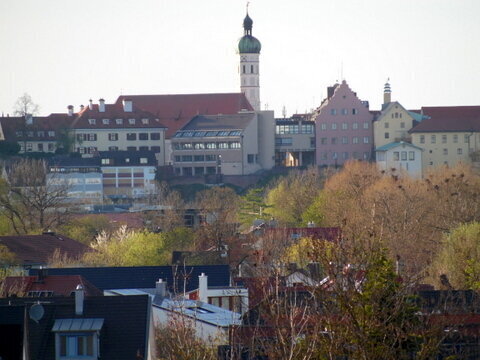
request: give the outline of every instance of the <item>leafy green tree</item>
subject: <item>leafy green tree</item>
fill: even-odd
[[[302,217],[302,225],[305,226],[309,224],[309,223],[313,223],[317,226],[324,226],[325,220],[325,214],[326,196],[321,190],[315,197],[313,201],[307,209],[303,212]]]
[[[95,266],[143,266],[166,265],[170,263],[171,259],[171,252],[174,250],[188,250],[192,243],[193,237],[192,233],[187,229],[177,229],[167,233],[154,233],[146,231],[139,232],[127,230],[125,225],[112,234],[101,233],[91,245],[95,251],[90,252],[85,255],[83,261],[84,263]]]
[[[310,205],[322,187],[324,179],[322,173],[317,168],[311,168],[305,171],[301,171],[293,172],[287,176],[279,179],[274,187],[268,192],[266,200],[268,207],[268,213],[283,225],[294,226],[298,226],[302,224],[302,215]]]
[[[83,217],[78,218],[74,218],[66,224],[58,228],[58,231],[67,236],[88,245],[95,240],[96,236],[104,232],[110,233],[113,229],[112,223],[110,221],[105,215],[88,215]]]
[[[262,188],[250,188],[245,195],[240,198],[239,221],[246,227],[251,226],[254,220],[261,219],[265,220],[268,217],[266,211],[268,207],[264,200],[265,190]]]
[[[480,222],[473,222],[461,225],[454,229],[450,234],[445,236],[441,245],[441,249],[432,266],[432,271],[435,275],[435,280],[439,278],[442,274],[447,275],[450,284],[456,289],[480,289]]]

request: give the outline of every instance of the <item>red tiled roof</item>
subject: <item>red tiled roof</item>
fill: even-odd
[[[185,94],[163,95],[125,95],[121,96],[117,99],[116,104],[121,104],[124,99],[132,100],[134,106],[152,113],[167,127],[166,137],[170,138],[181,128],[196,115],[235,114],[242,110],[254,111],[252,107],[243,93],[218,93],[216,94]]]
[[[4,292],[7,294],[20,291],[23,293],[27,293],[31,291],[51,291],[53,292],[52,296],[71,296],[71,293],[76,289],[77,285],[82,285],[86,295],[89,296],[101,296],[103,293],[80,275],[47,275],[41,279],[37,276],[10,276],[5,278],[4,283]]]
[[[50,234],[36,235],[2,236],[0,236],[0,244],[5,245],[15,256],[19,265],[38,265],[47,264],[49,260],[57,249],[62,253],[71,258],[78,258],[91,248],[77,241],[59,234],[49,233]]]
[[[165,127],[153,113],[140,108],[134,103],[131,112],[125,112],[122,102],[117,100],[117,102],[113,104],[105,104],[105,111],[100,113],[98,104],[93,104],[91,110],[88,105],[78,115],[75,121],[73,122],[72,127],[77,129],[82,128],[80,129],[127,128],[163,128]],[[88,119],[96,119],[95,124],[90,124]],[[103,119],[109,119],[109,124],[103,124]],[[121,124],[117,124],[116,119],[121,119],[123,120]],[[130,124],[129,119],[134,119],[136,120],[134,124]],[[148,119],[148,123],[144,124],[141,120],[144,119]]]
[[[422,107],[422,114],[429,117],[410,130],[410,133],[429,132],[459,132],[480,131],[480,106],[451,106],[447,107]]]

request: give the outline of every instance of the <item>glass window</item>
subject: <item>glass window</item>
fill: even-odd
[[[333,152],[332,155],[332,159],[334,159],[334,160],[338,158],[338,156],[337,152]]]
[[[241,146],[240,142],[230,142],[229,145],[230,149],[239,149]]]
[[[400,154],[397,150],[397,152],[393,152],[393,160],[395,161],[399,161],[399,158]]]
[[[204,131],[196,131],[193,136],[196,137],[202,137],[207,133]]]
[[[327,143],[327,139],[328,138],[324,137],[320,139],[320,144],[322,145],[326,145]]]
[[[96,119],[88,119],[89,124],[91,125],[95,125],[96,123]]]
[[[354,108],[352,110],[352,114],[354,115],[358,114],[358,109]]]
[[[191,162],[193,158],[192,155],[183,155],[181,159],[182,159],[182,162]]]
[[[200,150],[205,148],[205,144],[203,143],[194,143],[193,145],[195,150]]]
[[[377,161],[385,161],[385,153],[383,152],[378,152],[377,155]]]
[[[149,124],[149,119],[147,118],[142,118],[142,124],[147,125],[145,124]]]
[[[364,152],[363,155],[363,160],[369,160],[369,152]]]
[[[342,154],[343,160],[347,160],[348,158],[348,152],[343,152],[343,156]]]
[[[447,143],[447,135],[442,135],[442,143]]]
[[[465,143],[469,143],[469,136],[470,135],[466,134],[464,136],[464,141]]]
[[[401,129],[405,128],[405,122],[400,122],[400,128],[403,128]]]
[[[385,132],[384,137],[385,139],[389,139],[389,133],[387,132]]]
[[[457,148],[457,153],[458,155],[462,155],[463,153],[463,149],[461,148]]]
[[[331,125],[331,129],[334,130],[338,129],[337,128],[337,123],[332,123]]]
[[[359,137],[355,136],[352,138],[352,143],[354,144],[358,144],[359,142]]]
[[[137,138],[137,134],[135,133],[127,133],[126,135],[126,139],[130,141],[135,141]]]
[[[348,128],[348,124],[344,122],[343,124],[342,122],[342,130],[347,130]]]
[[[328,154],[327,152],[323,152],[322,154],[321,152],[321,156],[322,160],[327,160]]]
[[[327,124],[326,123],[322,123],[321,126],[321,130],[326,130],[327,128]]]
[[[150,139],[153,140],[160,140],[160,133],[158,132],[153,132],[151,133],[150,134]]]
[[[406,161],[407,159],[407,153],[406,151],[402,151],[401,154],[401,159],[402,161]]]
[[[343,136],[342,139],[342,144],[348,144],[348,137],[347,136]]]
[[[311,124],[302,124],[301,128],[302,130],[300,131],[304,134],[312,134],[313,132],[313,125]]]
[[[219,131],[217,135],[218,136],[227,136],[229,135],[229,131]]]
[[[389,123],[387,122],[385,122],[384,125],[385,128],[389,128]]]
[[[205,156],[203,155],[195,155],[194,157],[194,161],[197,162],[203,162],[205,158]]]
[[[123,123],[123,119],[116,119],[115,121],[117,125],[122,125]]]
[[[192,150],[193,148],[193,147],[192,143],[183,143],[182,146],[182,150]]]
[[[434,144],[436,143],[436,135],[431,135],[431,143]]]
[[[337,114],[337,110],[335,109],[331,109],[330,112],[331,115],[336,115]]]
[[[241,135],[241,131],[239,130],[234,130],[236,131],[231,131],[229,134],[229,136],[239,136]]]
[[[216,161],[216,155],[205,155],[205,161]]]
[[[134,125],[136,121],[137,120],[133,118],[129,118],[131,119],[128,119],[129,124]]]
[[[331,140],[331,144],[333,145],[337,144],[337,138],[336,137],[332,137]]]
[[[409,151],[409,161],[414,161],[415,159],[415,152],[413,151]]]
[[[348,109],[344,108],[342,110],[342,115],[348,115]]]
[[[226,142],[221,142],[219,143],[218,144],[218,148],[221,149],[228,149],[228,143]]]
[[[352,125],[352,129],[358,129],[358,122],[354,122]]]
[[[448,155],[448,149],[447,148],[443,148],[443,155]]]
[[[102,119],[103,124],[108,125],[110,123],[109,119]]]
[[[420,143],[423,144],[425,143],[425,136],[424,135],[420,135]]]
[[[112,141],[117,141],[118,139],[118,133],[109,133],[108,136],[109,140]]]
[[[369,122],[364,122],[363,127],[364,129],[368,129],[369,127]]]
[[[368,144],[369,142],[369,137],[367,136],[363,138],[363,142],[364,144]]]
[[[209,149],[216,149],[217,147],[215,142],[209,142],[207,143],[206,144],[206,148]]]
[[[459,135],[455,134],[453,136],[453,143],[458,143],[458,136]]]
[[[205,135],[207,137],[213,137],[217,135],[217,131],[207,131]]]

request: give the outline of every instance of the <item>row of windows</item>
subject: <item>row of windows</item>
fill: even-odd
[[[275,138],[275,146],[289,146],[293,144],[293,142],[292,138],[282,138],[279,137]]]
[[[46,144],[47,146],[45,147],[43,143],[39,143],[38,142],[36,151],[41,152],[45,151],[45,149],[50,152],[55,150],[55,146],[54,143],[50,143]],[[26,152],[33,152],[33,144],[31,143],[26,143]],[[20,150],[21,152],[25,151],[23,142],[20,145]]]
[[[457,148],[457,155],[463,155],[463,149],[461,148]],[[442,150],[442,154],[444,155],[448,155],[448,148],[443,148]],[[432,150],[430,150],[430,153],[432,153]]]
[[[311,124],[302,124],[301,126],[297,124],[294,124],[290,125],[276,125],[276,133],[277,135],[290,134],[313,134],[314,128],[315,127]]]
[[[347,122],[343,122],[340,126],[341,126],[341,130],[347,130],[349,129],[349,125]],[[351,125],[351,129],[355,130],[359,129],[359,123],[354,121]],[[337,122],[336,124],[335,122],[330,124],[330,129],[332,130],[336,130],[339,128]],[[320,126],[320,130],[325,131],[327,130],[327,124],[325,123],[321,123]],[[364,122],[362,126],[363,126],[363,129],[369,129],[370,125],[370,123],[368,122]]]
[[[174,156],[175,162],[203,162],[216,161],[218,156],[214,155],[183,155],[181,156]]]
[[[402,113],[394,112],[396,113],[392,113],[391,116],[392,120],[394,118],[402,118]]]
[[[146,141],[147,140],[160,140],[160,132],[154,132],[150,133],[126,133],[126,140],[133,141],[137,140],[137,134],[138,136],[138,140]],[[80,133],[76,135],[78,141],[97,141],[97,133]],[[108,136],[109,141],[118,141],[119,137],[119,133],[109,133]]]
[[[101,159],[101,164],[104,165],[109,165],[113,164],[113,159],[106,158],[102,158],[104,159]],[[148,159],[143,157],[139,159],[140,164],[146,164],[148,163]],[[129,158],[125,158],[125,162],[128,163],[130,163],[130,159]]]
[[[435,144],[437,140],[437,136],[435,135],[430,135],[430,142],[431,144]],[[445,134],[441,136],[441,143],[447,143],[448,141],[448,135]],[[453,143],[458,143],[459,140],[458,135],[459,134],[454,134],[453,133],[452,138]],[[469,134],[465,134],[464,137],[464,143],[469,143],[469,139],[470,135]],[[420,143],[423,144],[425,143],[425,135],[420,135]]]
[[[108,125],[112,123],[112,124],[123,125],[124,121],[124,119],[120,118],[114,120],[107,119],[109,118],[105,118],[101,120],[101,124]],[[150,120],[147,118],[143,118],[140,120],[141,124],[145,125],[149,124]],[[97,119],[93,118],[89,118],[88,121],[90,125],[96,125],[97,121]],[[128,119],[128,124],[133,125],[135,125],[137,119],[133,118],[129,118],[131,119]]]
[[[194,166],[193,171],[191,167],[174,168],[175,172],[176,175],[191,176],[199,176],[207,174],[209,175],[216,174],[219,170],[218,168],[214,166],[209,166],[211,167],[195,167]]]
[[[237,140],[232,142],[210,142],[202,143],[204,142],[194,143],[174,143],[173,146],[174,150],[201,150],[208,149],[206,150],[225,149],[241,149],[241,144]]]
[[[350,139],[346,136],[344,136],[340,138],[334,137],[330,138],[330,144],[333,145],[339,144],[339,139],[341,142],[341,144],[348,144]],[[355,136],[351,138],[351,143],[354,144],[359,144],[362,139],[360,138],[362,137]],[[328,139],[327,137],[324,137],[320,138],[320,145],[328,145]],[[363,143],[365,144],[369,144],[370,142],[370,138],[369,136],[365,136],[364,138],[363,136]]]
[[[330,159],[335,160],[339,159],[340,155],[343,160],[347,160],[351,158],[357,160],[369,160],[370,156],[370,152],[352,152],[351,154],[348,152],[336,153],[338,152],[321,152],[320,155],[320,159],[323,160],[328,160]]]
[[[152,147],[144,146],[138,146],[140,147],[133,146],[130,146],[126,147],[127,152],[128,151],[148,151],[148,150],[152,151],[156,153],[160,153],[162,151],[161,150],[160,146],[150,146]],[[76,151],[81,154],[92,154],[96,152],[98,150],[97,147],[78,147],[77,146]],[[108,146],[108,151],[119,151],[119,147],[115,146],[110,146],[109,148]]]
[[[396,161],[407,161],[407,152],[408,154],[408,161],[414,161],[415,159],[415,152],[413,151],[400,151],[402,152],[395,151],[397,152],[393,152],[393,160]]]
[[[405,128],[405,122],[400,122],[400,128],[403,128],[401,129]],[[384,128],[389,128],[389,123],[387,122],[384,123]]]
[[[258,67],[253,66],[255,65],[250,65],[249,69],[247,66],[248,65],[242,65],[242,74],[246,74],[247,73],[247,69],[251,70],[248,72],[251,74],[253,74],[258,73]],[[256,69],[257,71],[255,71]]]
[[[37,131],[36,133],[37,137],[47,137],[45,136],[51,137],[55,137],[55,131]],[[34,137],[35,133],[34,131],[16,131],[16,137],[22,137],[26,135],[28,137]]]
[[[236,136],[240,136],[241,134],[241,130],[225,131],[226,130],[218,131],[194,131],[189,130],[185,131],[179,131],[173,136],[177,138],[182,137],[217,137]]]
[[[333,115],[337,115],[337,113],[339,113],[342,115],[348,115],[349,113],[349,109],[345,108],[343,108],[338,112],[337,109],[330,109],[330,114]],[[358,114],[358,109],[354,108],[351,109],[351,114],[354,115]]]

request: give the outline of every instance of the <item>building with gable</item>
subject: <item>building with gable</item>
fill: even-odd
[[[312,118],[315,122],[316,144],[316,163],[320,166],[340,166],[350,159],[370,161],[372,157],[373,143],[373,125],[372,127],[373,116],[369,109],[369,105],[367,101],[363,101],[359,99],[356,93],[352,91],[344,79],[341,84],[335,84],[327,89],[327,98],[323,100],[319,108],[314,111]]]
[[[405,173],[414,178],[422,178],[422,155],[423,149],[410,143],[401,141],[402,142],[392,142],[376,148],[376,162],[379,169],[388,173],[400,175]]]

